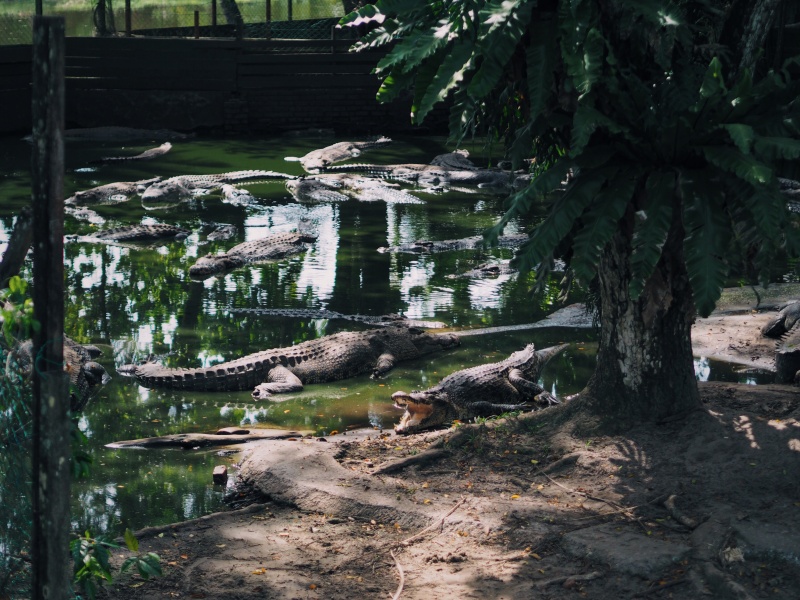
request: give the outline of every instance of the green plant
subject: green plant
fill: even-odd
[[[110,550],[121,547],[102,536],[94,539],[87,530],[83,537],[79,537],[70,543],[70,550],[72,555],[74,567],[73,584],[89,598],[94,599],[100,586],[106,581],[113,581],[110,563]],[[138,541],[130,529],[126,529],[124,536],[126,547],[137,555],[127,558],[120,567],[121,574],[135,566],[140,576],[145,580],[162,574],[159,555],[151,552],[144,554],[138,554]]]
[[[724,12],[721,3],[650,0],[599,3],[588,0],[466,0],[462,1],[380,0],[345,17],[341,23],[366,23],[373,27],[355,49],[394,44],[374,71],[382,79],[377,98],[385,102],[413,89],[412,120],[419,124],[437,103],[451,99],[450,130],[454,143],[477,131],[504,142],[515,169],[533,156],[530,184],[509,198],[505,215],[485,235],[491,243],[512,219],[531,225],[530,236],[514,260],[524,270],[535,270],[539,284],[547,281],[556,257],[564,257],[579,283],[596,282],[601,328],[597,367],[588,387],[587,406],[608,416],[613,427],[690,412],[700,405],[692,365],[690,327],[695,314],[708,315],[715,305],[728,272],[737,260],[752,263],[751,272],[766,284],[777,255],[800,255],[800,234],[782,196],[777,176],[783,163],[800,159],[800,107],[797,59],[788,59],[780,69],[758,70],[750,48],[762,46],[768,29],[746,28],[745,38],[728,34],[755,14],[767,24],[774,16],[774,2],[758,0],[744,10]],[[539,222],[533,216],[544,208],[546,216]]]

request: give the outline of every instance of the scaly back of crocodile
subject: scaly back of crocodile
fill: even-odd
[[[449,335],[438,336],[403,327],[393,327],[358,332],[344,332],[301,343],[290,347],[267,350],[207,368],[185,369],[169,369],[151,362],[132,368],[121,368],[120,372],[134,375],[144,386],[202,391],[238,391],[249,390],[266,381],[270,370],[277,364],[287,368],[305,384],[331,382],[369,372],[374,369],[380,355],[389,353],[397,360],[408,360],[439,349],[444,349],[458,344],[458,339]]]
[[[190,231],[176,226],[165,224],[140,224],[114,228],[94,233],[91,238],[112,242],[140,241],[157,240],[157,239],[186,237],[191,233]]]

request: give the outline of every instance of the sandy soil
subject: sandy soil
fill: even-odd
[[[109,598],[309,599],[396,598],[419,599],[482,598],[588,598],[606,600],[625,598],[800,598],[800,394],[795,386],[700,383],[704,409],[681,421],[643,427],[615,437],[588,436],[570,406],[403,438],[391,432],[365,431],[323,439],[278,440],[252,443],[241,466],[239,503],[247,507],[180,524],[138,532],[142,550],[159,552],[166,575],[148,582],[125,574],[100,595]],[[770,368],[774,342],[760,338],[757,330],[769,314],[746,313],[719,315],[699,322],[693,336],[698,355],[721,357],[748,366]],[[119,551],[114,558],[120,563],[128,553]]]

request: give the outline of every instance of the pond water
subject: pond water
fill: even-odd
[[[193,393],[170,390],[150,390],[116,374],[115,367],[156,354],[169,366],[206,366],[265,349],[289,345],[339,331],[365,328],[351,321],[268,317],[235,312],[235,308],[311,308],[366,315],[401,313],[410,318],[443,321],[454,331],[535,322],[554,310],[550,295],[534,302],[528,292],[530,280],[503,275],[493,279],[449,278],[490,259],[510,258],[509,250],[447,252],[428,255],[379,253],[376,248],[425,239],[450,239],[478,235],[502,213],[503,197],[462,192],[432,193],[411,189],[424,203],[349,202],[313,204],[296,203],[280,182],[245,186],[256,200],[242,205],[227,203],[218,195],[201,196],[165,210],[145,210],[140,200],[93,207],[109,227],[142,222],[177,224],[193,231],[187,239],[150,247],[132,248],[80,242],[66,243],[66,334],[81,342],[97,344],[105,352],[100,360],[113,378],[79,416],[94,461],[90,477],[73,483],[75,529],[114,533],[193,518],[222,508],[225,488],[211,484],[211,472],[216,464],[231,464],[235,458],[218,456],[217,451],[119,450],[104,448],[109,442],[175,433],[213,431],[220,427],[241,425],[304,430],[325,436],[359,427],[392,428],[400,416],[389,398],[394,390],[425,389],[459,368],[497,360],[533,341],[539,348],[567,341],[571,347],[545,370],[541,384],[561,395],[580,391],[594,367],[595,336],[592,330],[553,328],[464,337],[460,349],[401,364],[383,379],[358,378],[324,385],[311,385],[278,401],[252,401],[249,392]],[[286,137],[245,140],[198,139],[174,142],[172,152],[153,161],[96,165],[101,156],[138,153],[157,144],[67,143],[65,195],[105,183],[193,173],[215,173],[246,169],[268,169],[301,175],[300,164],[283,160],[341,140]],[[199,256],[296,227],[300,219],[308,219],[320,237],[304,254],[280,261],[247,267],[200,283],[188,279],[188,269]],[[18,139],[0,139],[0,252],[5,249],[15,213],[30,200],[30,145]],[[383,149],[365,153],[360,159],[378,163],[427,162],[446,149],[442,138],[398,139]],[[769,376],[739,374],[731,367],[698,360],[698,377],[759,383]],[[225,242],[207,242],[206,236],[216,224],[235,224],[239,235]],[[68,234],[87,234],[99,226],[68,217],[64,226]],[[519,224],[511,223],[506,233],[519,232]],[[481,147],[467,147],[479,158]]]

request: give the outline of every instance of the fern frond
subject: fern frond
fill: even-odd
[[[467,43],[462,42],[454,44],[447,52],[445,56],[413,114],[413,121],[420,124],[434,106],[445,99],[451,90],[457,86],[463,81],[465,72],[470,68],[473,59],[474,45]]]
[[[655,268],[661,256],[673,216],[673,204],[676,192],[676,178],[674,173],[656,171],[649,175],[645,186],[646,196],[646,206],[636,214],[632,243],[631,270],[631,280],[629,286],[629,293],[632,299],[638,299]]]
[[[758,161],[752,155],[744,155],[736,149],[717,146],[700,146],[699,148],[705,158],[713,165],[726,172],[734,174],[747,182],[755,185],[767,183],[772,178],[772,170],[764,164]]]
[[[549,100],[553,94],[553,89],[555,78],[555,39],[556,31],[551,22],[545,21],[536,21],[531,28],[531,43],[526,52],[526,65],[527,73],[530,120],[535,121],[544,112]]]
[[[376,96],[376,100],[380,103],[385,103],[390,102],[399,96],[405,90],[412,86],[414,81],[414,75],[411,73],[399,73],[395,75],[389,75],[382,81]]]
[[[584,174],[569,184],[566,191],[558,196],[548,215],[542,223],[534,229],[527,241],[523,243],[515,259],[516,264],[522,272],[533,270],[547,257],[551,255],[556,247],[570,232],[575,222],[591,204],[600,189],[617,172],[616,168],[602,168]]]
[[[618,229],[619,222],[632,198],[638,181],[639,169],[628,169],[614,175],[609,184],[597,197],[583,219],[584,225],[575,236],[573,243],[573,258],[571,266],[577,278],[587,284],[594,278],[602,251]]]
[[[694,302],[700,316],[705,317],[710,314],[720,296],[728,270],[724,257],[727,250],[730,232],[725,219],[720,186],[714,185],[712,175],[706,172],[682,172],[680,182],[681,191],[683,198],[683,217],[686,234],[683,245],[686,266],[693,293]]]
[[[481,14],[485,30],[482,35],[480,44],[483,61],[469,85],[468,93],[477,100],[483,99],[492,91],[504,75],[505,69],[529,24],[533,3],[519,0],[517,2],[509,1],[499,4],[488,4]]]

